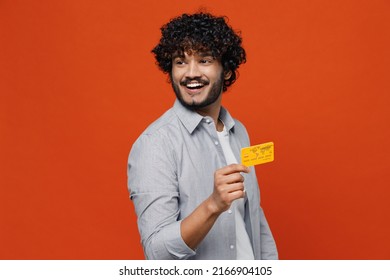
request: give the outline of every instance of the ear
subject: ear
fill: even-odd
[[[230,71],[226,72],[224,75],[224,79],[226,80],[230,79],[231,75],[232,77],[232,72]]]

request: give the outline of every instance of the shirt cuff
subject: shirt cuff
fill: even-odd
[[[164,243],[167,250],[171,255],[178,259],[186,259],[192,256],[196,255],[196,252],[189,247],[188,246],[184,241],[183,238],[182,240],[180,225],[181,227],[181,221],[179,221],[165,228],[164,234],[164,238],[165,242]]]

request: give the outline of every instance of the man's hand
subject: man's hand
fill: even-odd
[[[214,192],[204,201],[188,216],[181,222],[181,234],[184,241],[190,248],[195,249],[207,234],[214,224],[219,215],[228,209],[233,201],[244,196],[244,185],[243,183],[244,179],[240,172],[248,173],[250,169],[244,165],[238,164],[231,164],[215,171],[214,176]]]
[[[229,209],[230,206],[233,201],[240,198],[243,198],[245,194],[244,187],[244,178],[239,172],[249,173],[250,169],[242,164],[231,164],[215,171],[214,176],[214,190],[210,198],[210,209],[213,213],[217,213],[219,214]]]

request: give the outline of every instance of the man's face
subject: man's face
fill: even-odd
[[[195,110],[203,108],[215,102],[219,97],[222,92],[224,79],[223,68],[220,62],[213,57],[210,53],[196,53],[194,52],[190,55],[184,51],[184,56],[174,56],[172,63],[171,81],[175,94],[182,105],[192,110]]]

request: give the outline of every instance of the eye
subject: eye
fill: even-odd
[[[181,65],[185,63],[181,60],[176,60],[173,62],[177,65]]]
[[[185,62],[183,58],[177,57],[173,60],[173,64],[176,65],[180,66],[181,65],[185,64]]]
[[[209,64],[213,62],[215,60],[211,57],[206,57],[202,58],[199,62],[202,64]]]

